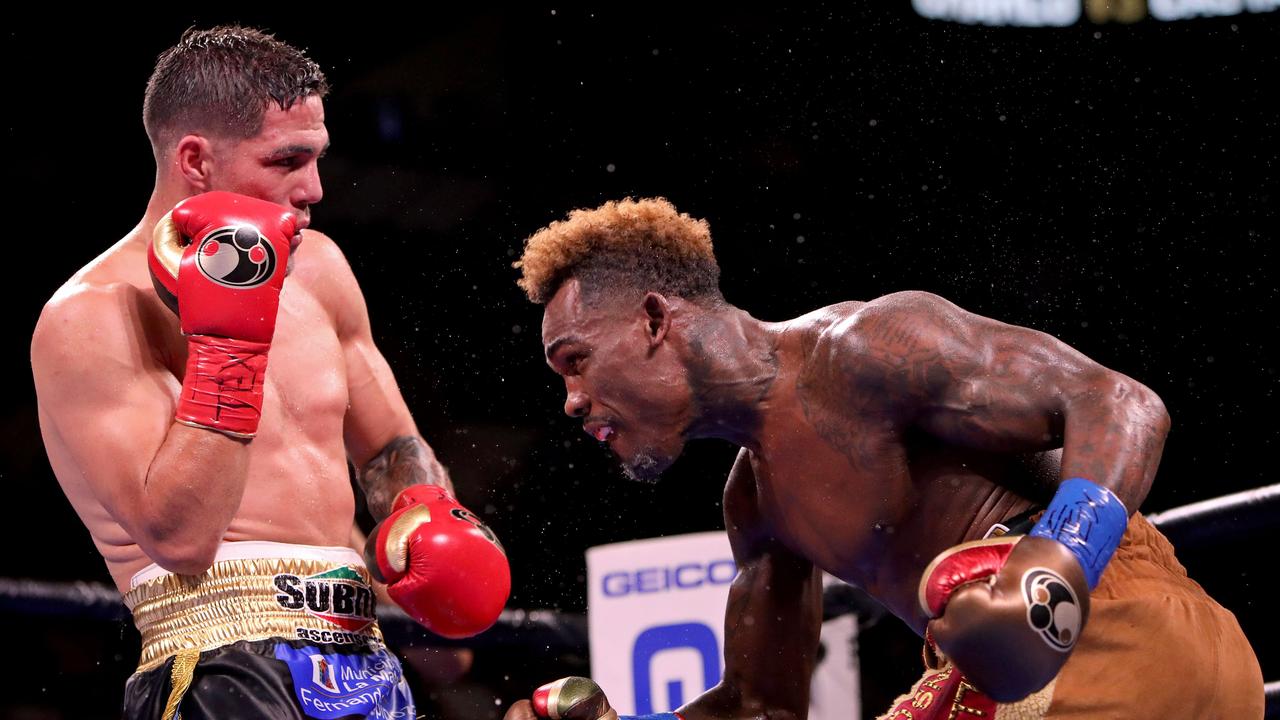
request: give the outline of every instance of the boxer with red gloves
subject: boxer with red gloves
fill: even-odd
[[[451,637],[479,632],[497,620],[511,582],[502,549],[478,519],[441,495],[453,482],[417,429],[388,363],[375,344],[363,293],[337,243],[310,228],[312,208],[323,196],[318,163],[329,144],[322,99],[328,87],[318,66],[295,48],[253,28],[223,27],[189,31],[159,58],[145,95],[144,120],[157,165],[155,186],[139,225],[73,277],[45,306],[32,341],[32,365],[46,450],[63,490],[95,540],[143,638],[140,662],[124,691],[124,718],[248,718],[413,717],[417,713],[396,657],[383,643],[375,611],[377,588],[360,554],[367,544],[357,528],[350,465],[384,544],[375,572],[392,583],[391,594],[422,622]]]
[[[924,637],[936,661],[911,695],[893,706],[896,718],[1125,717],[1195,718],[1261,716],[1262,682],[1256,657],[1234,617],[1189,580],[1165,539],[1137,512],[1154,478],[1171,420],[1155,392],[1041,332],[982,317],[926,292],[900,292],[865,301],[851,299],[781,322],[761,322],[723,298],[708,222],[681,213],[667,200],[651,197],[578,210],[529,237],[519,263],[520,285],[544,310],[542,332],[545,359],[565,383],[564,411],[620,459],[627,476],[655,481],[693,438],[715,437],[742,447],[724,488],[724,521],[739,572],[730,589],[725,621],[724,670],[720,683],[676,710],[687,720],[805,716],[821,621],[821,569],[863,588]],[[1037,528],[1016,543],[964,545],[1046,506]]]

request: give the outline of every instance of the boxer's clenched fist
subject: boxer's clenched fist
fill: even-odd
[[[182,201],[156,225],[147,260],[157,294],[179,315],[181,332],[188,337],[189,358],[176,413],[178,422],[247,438],[255,435],[260,417],[266,365],[291,245],[297,232],[297,220],[289,210],[273,203],[221,191],[201,194]]]
[[[977,688],[1003,703],[1018,700],[1044,687],[1067,661],[1088,615],[1089,595],[1083,572],[1065,547],[1056,542],[1035,537],[1016,536],[966,542],[942,552],[924,572],[919,589],[921,607],[931,619],[927,630],[937,645]]]
[[[531,699],[516,701],[506,714],[504,720],[618,720],[618,715],[612,708],[602,689],[593,680],[582,677],[566,677],[544,685],[535,690]]]
[[[510,707],[503,720],[683,720],[682,716],[675,712],[641,716],[620,716],[611,706],[604,692],[594,680],[582,677],[567,677],[542,686],[535,690],[531,699],[518,701]]]
[[[365,547],[365,561],[376,579],[387,584],[388,593],[396,603],[424,627],[444,637],[456,638],[472,636],[489,628],[498,618],[510,592],[510,572],[504,550],[494,534],[479,518],[456,502],[445,488],[424,484],[408,487],[396,497],[390,514],[372,530]]]

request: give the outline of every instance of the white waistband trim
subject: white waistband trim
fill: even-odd
[[[285,558],[331,562],[336,565],[351,564],[364,567],[364,563],[360,555],[351,548],[346,547],[314,546],[265,541],[224,541],[219,545],[214,561]],[[173,574],[153,562],[132,576],[130,583],[130,589],[164,576]]]

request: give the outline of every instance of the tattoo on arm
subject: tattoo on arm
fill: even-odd
[[[439,462],[431,449],[421,438],[414,436],[401,436],[391,441],[358,472],[358,481],[367,501],[368,508],[375,520],[382,520],[390,513],[391,505],[397,494],[405,488],[417,484],[430,484],[444,487],[452,493],[454,489],[446,470]]]

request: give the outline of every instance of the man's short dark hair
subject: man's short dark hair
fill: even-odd
[[[243,139],[255,136],[261,131],[264,115],[271,101],[284,110],[312,95],[323,97],[329,89],[322,70],[301,51],[259,30],[237,26],[220,26],[205,30],[188,29],[177,44],[160,55],[147,86],[144,102],[144,124],[157,158],[180,136],[194,132],[220,138]]]

